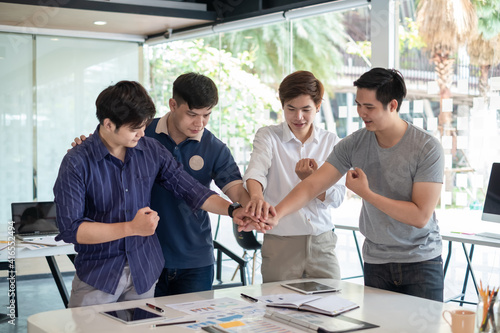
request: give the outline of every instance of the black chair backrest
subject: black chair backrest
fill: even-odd
[[[245,250],[257,250],[261,249],[262,244],[257,240],[255,234],[252,232],[239,232],[238,229],[238,225],[233,223],[233,232],[237,242],[239,246],[240,246]]]

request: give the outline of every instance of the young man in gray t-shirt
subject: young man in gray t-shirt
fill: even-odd
[[[324,165],[313,174],[297,185],[276,207],[276,216],[267,222],[275,226],[279,219],[299,209],[316,196],[334,184],[346,173],[346,186],[364,200],[360,216],[360,230],[366,238],[363,248],[365,285],[440,301],[443,301],[443,272],[441,254],[441,238],[434,211],[440,195],[444,170],[444,154],[439,141],[433,136],[401,119],[398,112],[407,91],[402,75],[396,70],[373,68],[353,83],[357,87],[356,100],[358,113],[366,127],[350,135],[337,144]]]

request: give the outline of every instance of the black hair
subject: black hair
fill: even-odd
[[[140,128],[152,120],[156,113],[155,105],[143,86],[137,82],[133,81],[121,81],[113,85],[108,87],[100,93],[96,100],[96,116],[102,126],[104,119],[108,118],[115,124],[117,131],[122,125],[127,125],[133,128]]]
[[[214,82],[208,77],[198,73],[189,72],[181,75],[173,82],[173,97],[178,104],[187,103],[189,109],[202,109],[206,108],[211,109],[218,103],[218,91]]]
[[[361,75],[360,78],[354,81],[354,86],[376,91],[376,99],[383,104],[384,108],[394,99],[398,102],[397,112],[399,112],[403,99],[406,95],[407,91],[403,76],[398,70],[392,69],[387,69],[378,67],[370,70]]]

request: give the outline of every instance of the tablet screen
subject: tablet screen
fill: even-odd
[[[326,285],[313,281],[308,281],[306,282],[302,282],[282,284],[283,287],[286,287],[302,293],[308,294],[326,292],[330,292],[339,291],[336,288]]]
[[[162,316],[145,310],[141,308],[135,307],[137,308],[132,308],[119,310],[102,312],[104,314],[125,323],[136,323],[154,320],[157,319],[162,318]]]

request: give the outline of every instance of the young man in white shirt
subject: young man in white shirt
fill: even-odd
[[[279,203],[294,186],[315,172],[326,159],[339,139],[335,134],[324,130],[314,125],[314,120],[320,108],[324,91],[323,85],[312,73],[305,71],[297,71],[287,76],[279,86],[279,95],[284,112],[285,121],[278,125],[264,127],[258,130],[255,136],[251,160],[244,176],[244,180],[251,197],[250,210],[257,212],[274,212],[271,206]],[[335,252],[337,238],[333,231],[334,226],[330,214],[331,207],[337,207],[342,203],[345,193],[345,187],[342,182],[323,192],[297,212],[283,218],[284,222],[265,234],[262,249],[262,270],[263,282],[269,282],[303,278],[331,278],[340,279],[340,271]]]

